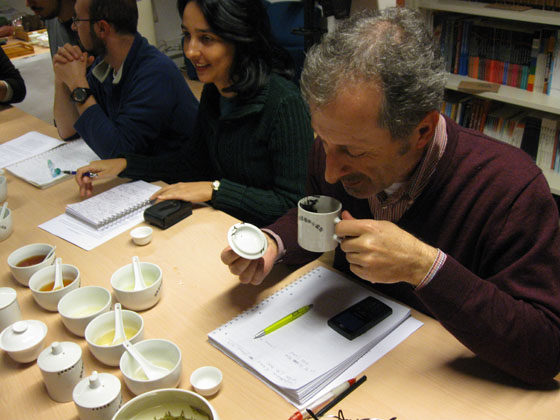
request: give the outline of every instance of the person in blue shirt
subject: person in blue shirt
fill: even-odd
[[[53,59],[55,78],[55,97],[53,113],[60,136],[64,139],[71,138],[78,133],[100,158],[114,158],[123,153],[135,153],[151,156],[171,154],[179,151],[191,136],[197,112],[198,102],[190,90],[177,66],[137,32],[138,12],[136,0],[76,0],[73,28],[78,34],[82,48],[68,44],[58,50]]]

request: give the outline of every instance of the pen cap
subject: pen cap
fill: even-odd
[[[299,411],[298,411],[292,415],[289,419],[290,420],[304,420],[304,418],[301,412]]]

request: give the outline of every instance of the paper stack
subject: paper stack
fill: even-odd
[[[311,400],[329,383],[352,365],[410,317],[409,308],[376,294],[362,285],[322,266],[306,274],[272,296],[210,333],[209,340],[216,347],[245,367],[296,406],[303,404]],[[328,326],[326,320],[369,295],[374,296],[391,307],[393,311],[391,315],[364,334],[352,340],[347,339]],[[256,333],[286,315],[308,304],[313,304],[313,308],[300,318],[265,336],[255,339]]]

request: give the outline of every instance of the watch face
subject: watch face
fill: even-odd
[[[84,88],[77,88],[73,90],[72,95],[72,100],[79,103],[83,103],[88,98],[90,94],[88,89]]]

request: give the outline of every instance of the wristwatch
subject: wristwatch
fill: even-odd
[[[212,187],[213,191],[212,194],[212,199],[214,199],[216,193],[219,189],[220,185],[220,181],[218,180],[216,180],[212,182]]]
[[[72,101],[81,104],[83,104],[88,98],[92,93],[91,89],[82,87],[77,87],[72,91],[70,96]]]

